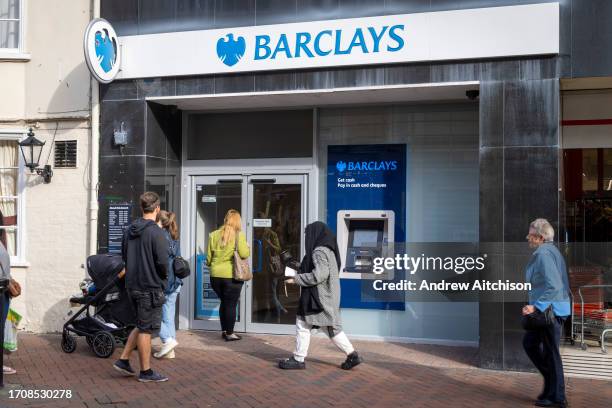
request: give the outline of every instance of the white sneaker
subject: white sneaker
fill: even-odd
[[[163,357],[173,350],[178,344],[178,342],[174,339],[169,339],[167,342],[163,343],[161,348],[160,351],[154,354],[154,357],[158,358],[162,358]]]
[[[160,355],[158,351],[152,355],[156,358],[161,359],[174,359],[175,357],[175,351],[174,349],[164,355]]]
[[[16,370],[12,368],[7,366],[3,366],[3,374],[5,375],[9,375],[16,374]]]

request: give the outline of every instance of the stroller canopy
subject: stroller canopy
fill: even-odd
[[[87,258],[87,267],[89,275],[94,282],[97,288],[102,288],[111,282],[124,267],[124,263],[122,259],[121,255],[111,254],[102,254],[98,255],[93,255]]]

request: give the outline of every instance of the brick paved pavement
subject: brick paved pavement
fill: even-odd
[[[17,375],[6,377],[7,382],[20,385],[25,389],[71,389],[74,395],[71,400],[9,400],[6,395],[0,396],[0,407],[103,407],[107,408],[144,407],[150,408],[187,407],[294,407],[314,408],[325,407],[530,407],[541,386],[541,379],[535,374],[492,371],[475,368],[476,349],[368,342],[354,342],[368,362],[350,372],[338,369],[344,357],[324,338],[313,338],[311,358],[305,371],[283,372],[275,367],[277,359],[287,356],[293,345],[293,339],[288,336],[245,335],[241,342],[225,343],[217,333],[180,332],[176,360],[154,361],[155,367],[170,377],[170,382],[159,384],[142,384],[131,378],[122,377],[111,368],[113,359],[100,359],[93,356],[83,339],[79,339],[77,351],[69,355],[63,353],[59,346],[60,337],[55,335],[38,336],[27,334],[20,337],[20,350],[5,360],[19,371]],[[609,407],[612,400],[612,384],[608,382],[572,379],[566,384],[571,407]]]

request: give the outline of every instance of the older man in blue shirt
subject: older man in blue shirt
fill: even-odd
[[[566,401],[563,368],[559,348],[560,339],[564,321],[571,313],[571,307],[569,295],[569,287],[565,261],[553,242],[554,229],[546,219],[537,219],[530,224],[529,233],[526,237],[531,248],[535,250],[526,268],[526,280],[531,283],[531,289],[529,293],[529,304],[522,309],[523,316],[535,313],[544,313],[550,306],[555,316],[551,324],[535,330],[527,330],[524,337],[523,344],[526,353],[544,378],[544,391],[539,395],[535,405],[545,407],[566,407]]]

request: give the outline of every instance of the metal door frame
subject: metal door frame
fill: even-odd
[[[189,245],[185,247],[189,249],[189,254],[191,261],[193,273],[191,277],[192,285],[187,289],[191,291],[191,326],[193,329],[212,330],[220,330],[220,324],[219,320],[201,320],[195,318],[196,261],[195,255],[196,251],[196,236],[197,232],[196,223],[197,217],[195,197],[196,198],[196,185],[209,185],[218,184],[219,180],[233,180],[240,181],[241,187],[241,214],[247,207],[247,178],[241,175],[237,174],[235,175],[215,175],[195,176],[191,177],[191,188],[192,192],[190,205],[191,207],[190,218],[191,220]],[[235,330],[241,332],[245,331],[246,326],[244,310],[245,294],[244,287],[241,293],[239,304],[240,306],[239,318],[236,322]],[[246,218],[242,216],[242,228],[245,229],[246,223]]]
[[[247,220],[247,239],[253,251],[255,250],[253,243],[253,229],[252,225],[253,215],[252,213],[254,201],[254,180],[263,180],[274,179],[274,184],[299,184],[301,187],[301,222],[300,231],[303,231],[307,224],[308,216],[308,204],[307,200],[308,194],[308,176],[305,174],[258,174],[247,177],[248,199],[247,203],[248,207]],[[246,293],[245,309],[244,312],[246,317],[246,331],[256,333],[285,334],[291,334],[295,332],[295,327],[291,324],[261,323],[255,323],[251,321],[252,313],[252,305],[253,295],[252,284],[249,283]],[[301,260],[304,252],[304,240],[301,238],[300,252],[299,256]]]
[[[303,195],[302,201],[303,209],[303,225],[317,219],[318,215],[318,171],[312,160],[298,159],[291,163],[285,159],[268,161],[267,165],[256,164],[251,160],[227,160],[222,167],[216,163],[190,162],[184,162],[182,171],[181,196],[181,227],[180,236],[182,244],[183,254],[188,261],[193,272],[188,278],[184,280],[179,303],[179,329],[219,330],[219,323],[214,321],[204,324],[202,320],[195,320],[195,249],[195,219],[196,215],[195,202],[196,180],[202,180],[206,177],[216,178],[241,177],[253,176],[261,178],[262,175],[279,177],[290,175],[300,175],[304,178],[302,183]],[[294,327],[289,325],[254,324],[250,329],[257,333],[294,333]],[[248,181],[243,183],[243,200],[242,205],[245,206],[246,195],[244,189],[248,187]],[[247,305],[244,293],[241,297],[241,304]],[[248,218],[243,217],[243,224]],[[281,326],[275,330],[273,326]],[[241,310],[241,317],[245,311]]]

